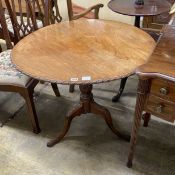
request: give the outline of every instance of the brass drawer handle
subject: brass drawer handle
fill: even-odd
[[[169,91],[167,87],[162,87],[164,88],[160,88],[160,93],[164,95],[166,95],[170,92]]]
[[[164,106],[162,105],[158,105],[160,106],[156,107],[156,112],[161,113],[163,112]]]

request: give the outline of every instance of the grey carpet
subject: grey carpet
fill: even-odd
[[[39,85],[36,90],[40,94],[35,103],[42,132],[38,135],[32,134],[29,120],[27,116],[26,105],[16,114],[15,119],[6,124],[3,128],[0,128],[0,175],[29,175],[27,174],[37,175],[94,175],[98,174],[103,175],[166,175],[174,175],[175,169],[175,129],[173,125],[156,120],[151,120],[149,127],[145,128],[141,127],[138,138],[138,142],[135,155],[134,164],[133,169],[128,169],[126,165],[129,143],[121,140],[111,132],[102,119],[92,114],[84,115],[73,120],[70,130],[63,141],[52,148],[47,148],[46,144],[49,139],[54,137],[58,131],[60,131],[63,125],[64,118],[67,112],[79,99],[79,92],[77,86],[75,91],[72,95],[68,91],[68,86],[59,86],[62,96],[58,98],[54,96],[49,84]],[[112,115],[115,124],[123,133],[130,134],[134,112],[136,87],[137,87],[137,79],[133,76],[127,83],[125,91],[120,101],[115,104],[110,101],[119,85],[119,81],[115,81],[110,83],[95,85],[93,90],[96,101],[109,109]],[[19,95],[8,93],[0,92],[0,121],[4,120],[11,115],[25,103]]]

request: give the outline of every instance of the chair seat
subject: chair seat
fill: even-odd
[[[5,85],[16,85],[23,86],[25,87],[27,83],[31,80],[31,77],[29,77],[23,74],[17,70],[11,61],[11,50],[7,50],[0,53],[0,84]]]
[[[8,30],[13,34],[14,34],[13,26],[10,18],[9,15],[7,15],[5,16]],[[42,28],[43,26],[43,25],[42,21],[38,20],[37,19],[37,24],[38,28]],[[22,37],[24,35],[22,31],[20,31],[20,36]],[[19,25],[21,20],[19,17],[18,17],[19,19],[18,20]],[[25,25],[28,23],[24,21],[24,25]],[[26,35],[29,33],[26,31],[25,35]],[[0,24],[0,28],[3,28],[1,26]]]

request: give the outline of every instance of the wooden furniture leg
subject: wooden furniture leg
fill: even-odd
[[[114,128],[111,116],[109,111],[104,107],[100,105],[99,105],[94,101],[92,91],[92,85],[80,85],[79,87],[81,92],[80,99],[80,104],[77,105],[67,116],[65,120],[65,123],[62,132],[54,139],[48,142],[46,146],[51,147],[58,143],[66,134],[68,131],[70,127],[72,119],[76,117],[76,116],[80,116],[81,114],[92,113],[96,114],[100,117],[103,118],[111,130],[113,132],[119,137],[125,139],[125,140],[129,140],[131,138],[124,136],[126,135],[121,134],[118,130]]]
[[[142,113],[144,109],[144,102],[145,104],[147,94],[149,90],[149,81],[147,80],[139,80],[138,90],[137,94],[137,98],[135,110],[135,114],[134,121],[132,129],[130,144],[129,154],[128,158],[127,167],[131,168],[132,166],[132,162],[134,155],[135,149],[137,138],[139,128],[141,123]]]
[[[72,93],[74,92],[75,85],[70,85],[69,88],[69,92]]]
[[[135,18],[135,22],[134,25],[139,28],[140,28],[140,16],[136,16]]]
[[[143,125],[144,127],[148,127],[148,124],[151,118],[151,114],[146,112],[146,113],[143,114],[142,117],[144,121]]]
[[[122,94],[125,87],[126,82],[128,78],[129,77],[124,77],[126,78],[122,78],[121,81],[119,90],[117,95],[115,95],[112,99],[113,102],[118,102]]]
[[[51,83],[52,88],[54,92],[57,97],[60,97],[60,93],[58,87],[56,83]]]
[[[33,132],[37,134],[40,133],[41,129],[40,129],[38,120],[36,111],[35,106],[33,99],[33,91],[34,93],[33,89],[27,89],[22,93],[21,94],[24,98],[26,102],[28,110],[29,111],[28,114],[30,117],[31,122],[32,124]]]
[[[91,103],[91,113],[96,114],[100,117],[104,119],[106,123],[113,133],[117,135],[118,137],[123,139],[127,141],[130,141],[130,137],[129,135],[125,135],[121,133],[115,128],[113,124],[111,115],[109,111],[110,110],[108,110],[104,107],[100,105],[95,102]]]

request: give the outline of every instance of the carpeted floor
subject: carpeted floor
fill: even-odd
[[[121,140],[110,131],[103,120],[92,114],[84,115],[75,119],[72,123],[71,128],[64,140],[52,148],[47,148],[46,144],[49,139],[54,137],[58,131],[62,129],[64,118],[67,112],[79,99],[79,92],[78,87],[72,95],[68,91],[68,86],[59,86],[62,96],[58,98],[54,96],[49,84],[37,86],[36,93],[37,99],[35,103],[42,131],[40,134],[36,135],[31,132],[30,122],[27,117],[26,107],[22,98],[16,94],[0,92],[0,121],[3,122],[17,111],[14,120],[9,121],[6,125],[0,128],[0,175],[63,175],[122,175],[174,175],[175,169],[175,126],[158,120],[151,120],[149,127],[140,129],[137,147],[135,156],[133,169],[128,169],[126,165],[129,143]],[[137,84],[137,78],[131,77],[127,83],[125,91],[119,103],[112,103],[111,99],[119,85],[119,81],[115,81],[110,83],[95,85],[93,90],[96,102],[106,106],[110,110],[116,127],[119,127],[122,132],[129,134],[131,130],[132,121],[134,112],[135,100],[135,95]]]

